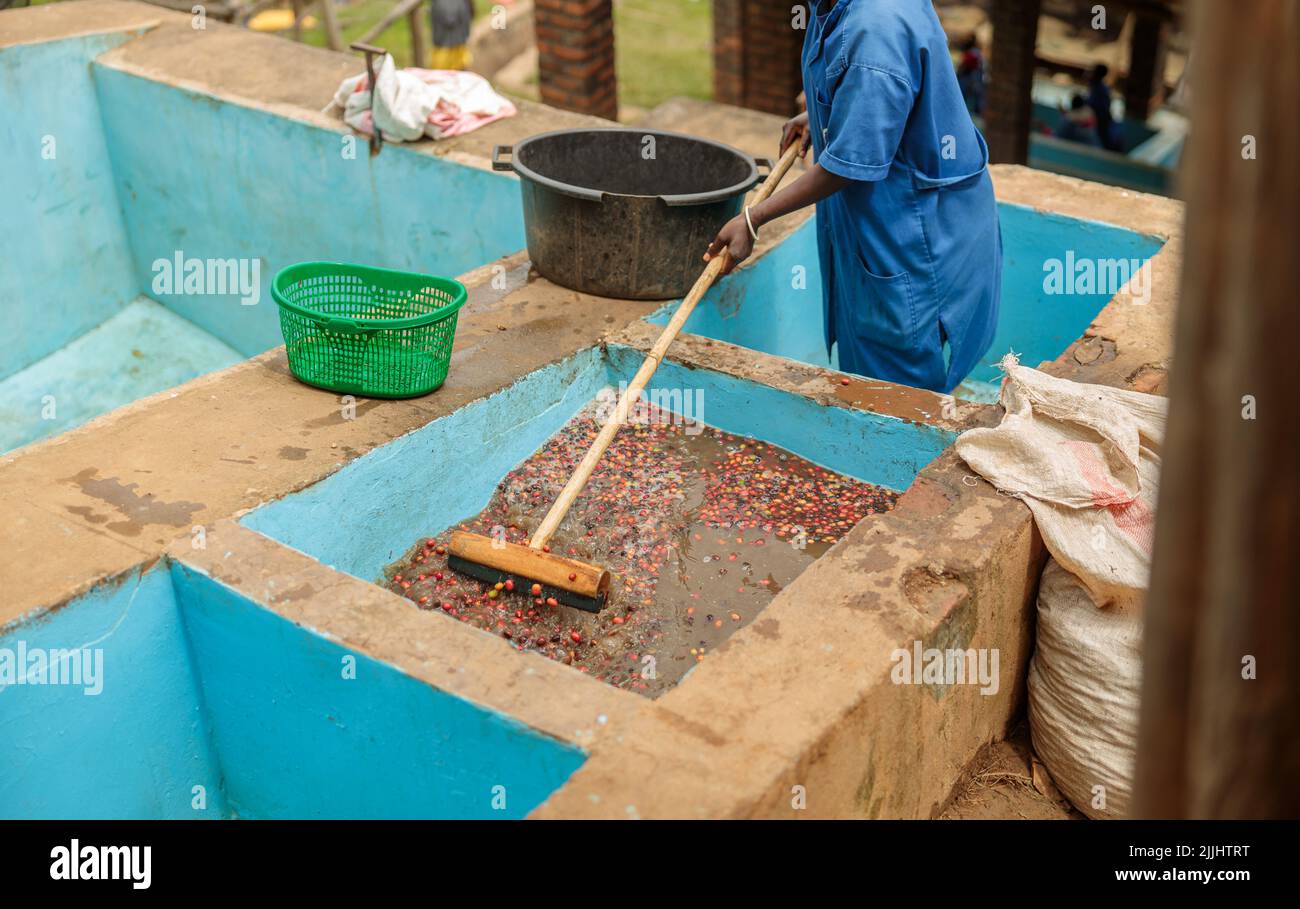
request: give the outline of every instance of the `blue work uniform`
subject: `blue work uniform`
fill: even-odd
[[[841,370],[941,392],[952,391],[973,369],[991,346],[998,318],[1002,252],[995,197],[988,169],[988,150],[963,101],[944,34],[930,0],[840,0],[828,11],[826,0],[811,0],[802,65],[814,159],[825,169],[852,182],[817,205],[816,217],[827,347],[837,343]]]

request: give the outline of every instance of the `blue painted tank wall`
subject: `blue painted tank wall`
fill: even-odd
[[[244,359],[236,351],[151,299],[139,297],[88,332],[0,382],[0,453],[78,426],[121,405],[180,384],[211,371],[234,365]],[[57,405],[49,412],[43,405],[51,399]]]
[[[13,685],[0,689],[0,818],[522,818],[561,784],[586,758],[580,750],[531,730],[512,719],[465,701],[357,653],[355,679],[343,679],[345,649],[268,611],[201,573],[173,563],[104,586],[35,621],[13,623],[0,634],[0,648],[103,648],[102,690],[97,696],[67,685]],[[204,787],[207,803],[200,811],[193,806],[195,785]],[[504,787],[504,809],[493,807],[496,785]]]
[[[190,662],[184,628],[167,571],[155,570],[97,589],[37,621],[8,626],[0,638],[0,647],[15,653],[21,641],[29,648],[103,648],[103,688],[97,696],[67,685],[15,685],[0,691],[0,818],[170,818],[221,817],[226,814],[217,759],[211,747],[198,682]],[[206,788],[208,810],[200,813],[191,808],[192,786]]]
[[[1120,132],[1123,151],[1110,153],[1121,157],[1156,134],[1157,130],[1141,121],[1128,118],[1116,121]],[[1045,128],[1054,134],[1061,121],[1062,115],[1061,105],[1066,102],[1048,103],[1033,101],[1031,117],[1036,127]]]
[[[1071,249],[1077,259],[1136,259],[1144,264],[1163,245],[1160,239],[1095,221],[1081,220],[1016,205],[1000,204],[999,211],[1004,242],[1004,273],[999,324],[992,347],[970,377],[982,381],[997,381],[1001,374],[996,367],[1003,355],[1013,351],[1021,355],[1021,361],[1031,366],[1054,359],[1084,333],[1113,295],[1109,293],[1047,294],[1044,290],[1044,261],[1063,258]]]
[[[508,717],[477,706],[414,679],[392,667],[347,650],[264,609],[209,578],[180,564],[171,568],[188,631],[195,668],[202,680],[214,749],[220,755],[227,800],[233,815],[244,818],[522,818],[560,786],[585,760],[582,751],[539,734]],[[355,678],[345,678],[345,658],[355,656]],[[494,787],[503,787],[504,808],[493,808]]]
[[[917,473],[954,441],[956,434],[939,428],[852,409],[822,405],[802,396],[704,369],[691,369],[667,359],[657,370],[649,389],[700,389],[704,404],[703,421],[724,431],[767,441],[841,474],[900,491],[910,486]],[[611,383],[628,382],[642,363],[642,352],[612,345],[609,349],[609,374]]]
[[[641,352],[612,345],[604,356],[595,348],[528,375],[503,391],[458,410],[365,455],[319,483],[257,509],[241,519],[245,525],[354,576],[373,581],[420,536],[436,533],[485,508],[501,478],[536,450],[605,387],[630,381],[643,359]],[[921,469],[954,441],[952,432],[844,408],[822,406],[803,397],[708,370],[686,368],[668,360],[660,366],[649,388],[703,392],[703,422],[727,431],[767,440],[841,473],[897,489],[905,489]]]
[[[1147,260],[1163,245],[1159,239],[1095,221],[1080,220],[1001,202],[998,207],[1004,246],[1004,265],[999,325],[991,348],[969,378],[978,382],[996,382],[1000,376],[996,366],[1004,354],[1015,350],[1028,365],[1054,359],[1082,334],[1111,297],[1108,293],[1048,295],[1044,289],[1044,262],[1064,258],[1071,249],[1078,258],[1114,258]],[[685,324],[686,331],[820,366],[835,366],[825,349],[821,283],[817,256],[815,219],[810,219],[778,248],[715,286]],[[674,301],[658,311],[649,320],[665,325],[676,307]],[[795,280],[801,277],[807,280],[802,289]]]
[[[6,195],[0,218],[7,253],[0,260],[0,293],[5,296],[10,341],[0,353],[0,379],[19,371],[90,331],[141,294],[154,298],[246,356],[281,343],[277,312],[268,289],[277,269],[302,260],[341,260],[454,276],[525,246],[517,182],[504,175],[391,145],[373,159],[362,140],[348,159],[340,133],[113,69],[94,58],[134,37],[125,31],[0,49],[0,166]],[[259,260],[261,297],[255,306],[242,305],[236,295],[206,296],[154,292],[154,261],[173,258],[178,250],[188,258]]]
[[[139,288],[130,263],[127,239],[115,192],[108,151],[96,109],[90,60],[131,37],[127,33],[91,36],[0,49],[0,233],[5,247],[0,255],[0,293],[3,303],[5,343],[0,348],[0,380],[18,371],[98,325],[137,296]]]
[[[789,237],[750,266],[736,271],[715,285],[686,323],[685,331],[820,366],[834,366],[825,348],[822,285],[817,250],[815,218],[810,218]],[[674,300],[649,319],[656,324],[666,325],[677,305]]]
[[[1033,88],[1035,97],[1045,96],[1052,99],[1050,103],[1035,101],[1033,105],[1034,130],[1029,135],[1028,164],[1033,168],[1150,193],[1173,195],[1176,170],[1183,146],[1181,139],[1140,121],[1128,119],[1119,121],[1124,152],[1115,152],[1056,137],[1054,131],[1061,119],[1060,107],[1077,91],[1038,81]],[[1150,149],[1151,143],[1157,143],[1165,152],[1153,158]],[[984,120],[978,117],[974,119],[979,129],[984,129]]]
[[[139,288],[248,356],[282,343],[277,312],[268,287],[276,271],[295,262],[311,260],[345,261],[454,277],[525,246],[518,183],[508,177],[391,145],[371,159],[363,139],[355,142],[355,158],[345,158],[340,133],[95,64],[95,79],[119,198],[123,203],[135,277]],[[153,292],[154,260],[173,257],[179,249],[186,257],[261,260],[261,301],[243,306],[236,297],[203,297]]]
[[[1139,160],[1117,153],[1050,136],[1032,135],[1029,144],[1028,165],[1034,168],[1149,193],[1168,195],[1173,193],[1174,173],[1170,165],[1162,166]]]

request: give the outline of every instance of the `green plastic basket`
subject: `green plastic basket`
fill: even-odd
[[[452,279],[366,266],[326,262],[306,262],[283,268],[272,281],[272,295],[277,305],[291,373],[305,383],[330,390],[377,398],[403,398],[427,394],[442,386],[448,371],[459,310],[467,298],[465,286]]]

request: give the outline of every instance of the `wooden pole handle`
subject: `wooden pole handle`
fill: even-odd
[[[529,546],[534,549],[542,549],[557,530],[574,501],[584,488],[595,468],[656,370],[667,350],[679,333],[695,307],[730,261],[730,251],[725,249],[711,259],[653,346],[610,416],[530,540]],[[799,143],[795,142],[783,155],[755,194],[752,204],[757,204],[770,196],[790,169],[799,152]]]

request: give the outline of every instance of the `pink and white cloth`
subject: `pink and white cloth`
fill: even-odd
[[[514,104],[494,91],[490,83],[483,76],[467,71],[412,68],[397,70],[392,55],[385,55],[376,74],[377,92],[371,93],[366,73],[343,79],[329,107],[342,107],[345,122],[359,132],[369,136],[376,124],[386,141],[413,141],[421,138],[440,139],[461,135],[517,113]]]

